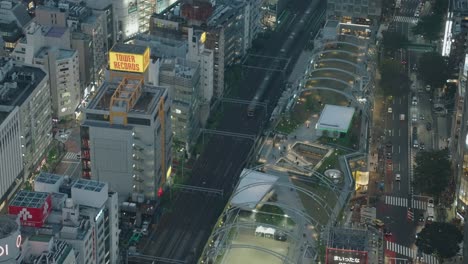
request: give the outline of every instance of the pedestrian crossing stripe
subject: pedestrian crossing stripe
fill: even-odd
[[[418,255],[416,250],[414,250],[408,247],[400,245],[396,243],[388,241],[386,241],[386,250],[388,250],[404,256],[408,257],[412,259],[416,259]],[[436,257],[428,254],[422,253],[422,259],[421,263],[432,264],[437,264],[439,263]]]
[[[411,23],[416,24],[418,21],[418,19],[413,17],[399,16],[395,16],[393,19],[393,21],[398,22]]]
[[[403,207],[408,207],[408,198],[399,197],[393,196],[385,196],[385,204]],[[417,209],[420,210],[426,210],[427,208],[427,202],[425,201],[417,200],[413,199],[412,201],[411,208]]]
[[[78,157],[78,153],[71,152],[67,152],[64,157],[64,159],[71,160],[76,160]]]

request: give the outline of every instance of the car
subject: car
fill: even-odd
[[[421,150],[425,150],[425,145],[423,142],[419,144],[420,151]]]
[[[405,115],[404,114],[400,114],[400,121],[404,121],[405,119]]]
[[[413,113],[412,116],[412,120],[413,122],[417,122],[418,120],[417,114]]]
[[[417,127],[415,125],[412,130],[412,134],[415,135],[419,134],[418,133]]]
[[[392,236],[392,234],[390,230],[384,228],[383,232],[384,234],[384,236],[389,237],[387,236]]]
[[[276,233],[275,231],[274,238],[275,240],[280,241],[287,241],[287,236],[284,232],[278,231]]]
[[[382,220],[378,219],[373,219],[372,223],[376,226],[378,227],[382,227],[386,225],[385,224]]]
[[[429,92],[431,91],[431,86],[430,85],[426,85],[426,91]]]
[[[387,142],[385,146],[386,146],[387,150],[392,150],[392,143],[391,142]]]
[[[402,180],[401,179],[401,175],[400,174],[396,174],[395,176],[395,180],[398,181]]]
[[[388,108],[388,113],[393,113],[393,111],[391,107]]]
[[[79,154],[76,155],[77,159],[81,159],[81,154],[77,153]]]
[[[419,118],[420,120],[424,120],[425,119],[424,114],[420,114]]]
[[[148,221],[144,221],[142,225],[141,231],[143,235],[147,235],[148,233],[149,223]]]
[[[413,83],[411,86],[411,89],[414,89],[412,90],[416,89],[416,84]]]
[[[412,101],[412,105],[417,105],[418,104],[418,100],[416,96],[413,96]]]
[[[424,214],[420,214],[418,220],[420,221],[418,222],[422,222],[421,223],[425,221],[424,216]]]
[[[428,205],[426,206],[434,208],[434,199],[430,198],[428,201]]]
[[[429,121],[427,124],[426,122],[426,129],[427,131],[431,131],[432,129],[432,125]]]

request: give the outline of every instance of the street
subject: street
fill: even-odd
[[[196,261],[203,248],[217,218],[224,207],[225,203],[237,181],[241,171],[247,162],[247,156],[253,144],[252,140],[218,135],[205,135],[205,143],[204,150],[195,164],[188,185],[223,190],[224,196],[211,196],[206,193],[179,193],[174,199],[169,212],[163,216],[156,229],[151,232],[147,243],[140,252],[146,255],[181,260],[191,263]],[[218,128],[219,130],[252,135],[258,134],[262,128],[265,117],[259,110],[254,118],[247,118],[245,105],[229,104],[223,104],[224,115]],[[266,71],[249,70],[245,72],[240,98],[250,101]],[[290,32],[298,21],[296,20],[281,28],[280,32],[273,33],[269,46],[264,47],[262,55],[269,56],[278,56],[280,47],[286,39],[284,36]],[[278,74],[273,79],[266,96],[270,104],[274,104],[279,97],[283,88],[284,78]],[[293,44],[287,54],[293,65],[309,38],[309,32],[305,31]],[[311,1],[297,0],[292,6],[299,17]],[[311,24],[306,27],[315,31],[319,29],[321,21],[312,20]],[[129,263],[141,263],[137,258],[133,260],[130,256]],[[322,2],[318,12],[322,11],[324,6]],[[313,13],[310,18],[315,18]],[[262,63],[261,59],[258,63]]]

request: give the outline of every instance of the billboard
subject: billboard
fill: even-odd
[[[38,207],[17,206],[13,205],[9,205],[8,209],[8,213],[14,215],[18,215],[20,220],[21,225],[24,226],[42,227],[50,212],[52,208],[51,201],[51,195],[49,194],[42,205]]]
[[[150,58],[150,50],[148,47],[143,54],[134,54],[118,52],[110,51],[109,54],[109,66],[111,70],[142,73],[145,72],[149,64]]]
[[[368,253],[364,251],[350,250],[331,248],[327,248],[326,251],[326,259],[325,263],[328,264],[367,264],[368,262]]]

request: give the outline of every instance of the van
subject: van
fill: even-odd
[[[405,119],[405,115],[404,114],[400,114],[400,121],[404,121]]]

